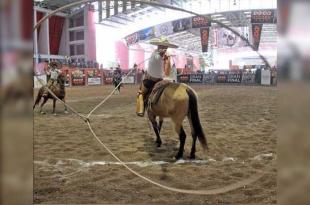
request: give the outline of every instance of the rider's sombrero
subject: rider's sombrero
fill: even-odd
[[[178,46],[169,42],[168,40],[164,38],[159,38],[161,39],[155,39],[150,41],[150,44],[155,45],[159,46],[157,45],[165,46],[169,48],[178,48]]]
[[[59,63],[55,62],[50,62],[49,65],[49,67],[54,67],[58,68],[60,66]]]

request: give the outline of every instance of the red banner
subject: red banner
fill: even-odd
[[[252,28],[253,44],[255,52],[256,50],[257,52],[259,47],[261,35],[262,29],[263,24],[254,24],[253,23]]]
[[[201,36],[201,40],[202,52],[208,52],[208,48],[209,34],[209,28],[201,28],[200,31]]]

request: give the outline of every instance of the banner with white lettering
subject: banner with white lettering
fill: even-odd
[[[196,16],[192,17],[192,28],[196,28],[209,27],[211,26],[211,21],[210,21],[205,17],[199,16]]]
[[[253,10],[251,13],[251,22],[252,24],[271,23],[276,23],[276,19],[275,10]]]

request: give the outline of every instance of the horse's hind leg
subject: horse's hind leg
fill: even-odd
[[[160,147],[162,143],[160,136],[160,135],[157,122],[156,121],[156,117],[151,114],[147,114],[149,115],[149,118],[152,124],[154,132],[155,132],[156,136],[156,141],[157,147]]]
[[[190,155],[190,159],[195,159],[196,145],[197,136],[195,132],[194,131],[194,130],[191,119],[190,120],[190,116],[188,117],[189,119],[189,121],[191,129],[192,139],[193,139],[192,144]]]
[[[46,97],[44,97],[44,99],[40,106],[40,112],[41,114],[45,114],[46,113],[42,111],[42,109],[45,103],[47,102],[48,98]]]
[[[183,158],[184,147],[186,138],[186,134],[184,130],[182,125],[180,124],[176,124],[175,122],[175,130],[178,134],[179,136],[180,144],[178,153],[175,157],[177,160]]]
[[[159,122],[158,129],[159,132],[160,134],[161,130],[163,122],[163,118],[159,117]]]

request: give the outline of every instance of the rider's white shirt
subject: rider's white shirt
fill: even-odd
[[[157,50],[155,50],[152,54],[150,59],[149,60],[147,72],[151,77],[158,78],[163,78],[163,62],[162,58],[159,54]]]
[[[51,73],[51,77],[50,78],[54,80],[57,80],[59,71],[56,69],[55,70],[51,70],[50,73]]]

